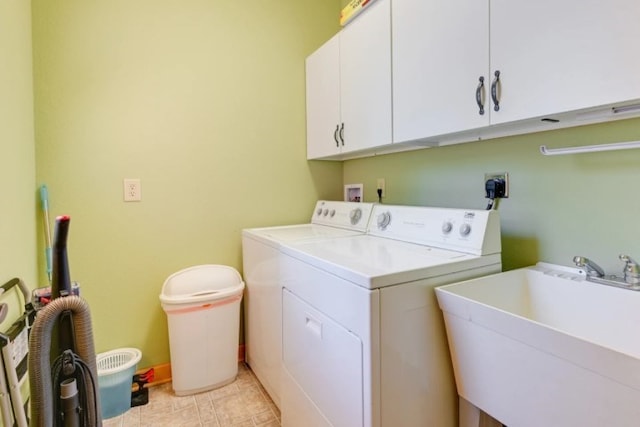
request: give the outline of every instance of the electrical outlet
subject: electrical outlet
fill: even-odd
[[[383,178],[378,178],[377,181],[377,190],[382,190],[381,192],[381,196],[382,198],[386,197],[385,184],[385,179]]]
[[[140,179],[124,179],[123,181],[124,201],[126,202],[141,201],[141,188]]]
[[[509,196],[509,176],[508,172],[500,172],[498,173],[485,173],[484,176],[484,180],[483,187],[488,180],[494,178],[502,179],[504,181],[505,185],[505,193],[503,197],[504,198],[508,198]]]

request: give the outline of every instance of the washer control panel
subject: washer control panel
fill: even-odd
[[[499,217],[497,211],[457,209],[425,207],[382,205],[375,205],[368,230],[368,234],[425,245],[482,255],[501,252]]]
[[[371,203],[364,203],[333,201],[318,201],[311,219],[311,223],[316,224],[325,225],[362,231],[366,231],[368,224],[374,205]]]

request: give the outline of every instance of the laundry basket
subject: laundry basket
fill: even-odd
[[[114,417],[120,415],[130,409],[131,405],[131,399],[132,379],[135,372],[137,364],[141,358],[141,351],[134,348],[122,348],[103,353],[97,354],[97,360],[98,378],[102,416],[105,419]]]

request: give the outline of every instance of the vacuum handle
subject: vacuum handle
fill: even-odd
[[[67,244],[67,238],[69,229],[70,221],[70,216],[67,215],[57,216],[56,220],[54,246],[57,249],[66,248]]]
[[[67,240],[70,222],[70,217],[67,215],[56,217],[52,265],[52,282],[51,291],[52,299],[60,297],[62,291],[66,291],[66,295],[70,294],[71,290],[70,276],[69,269],[67,251]]]

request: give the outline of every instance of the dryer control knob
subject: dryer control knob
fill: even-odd
[[[362,216],[362,212],[361,208],[356,208],[350,211],[350,220],[352,225],[356,225],[360,220]]]
[[[442,225],[442,232],[446,234],[450,233],[453,227],[453,225],[451,222],[447,221],[445,221]]]
[[[379,214],[377,218],[377,225],[380,230],[385,230],[388,225],[390,224],[391,220],[391,216],[390,212],[384,212],[380,214]]]
[[[461,236],[466,236],[470,234],[471,232],[471,225],[466,223],[461,225],[459,231]]]
[[[316,215],[319,216],[322,214],[322,208],[318,208],[316,211]]]
[[[330,217],[334,217],[336,212],[335,209],[332,209],[330,212]]]
[[[325,208],[323,211],[323,216],[327,216],[329,211],[329,210]]]

